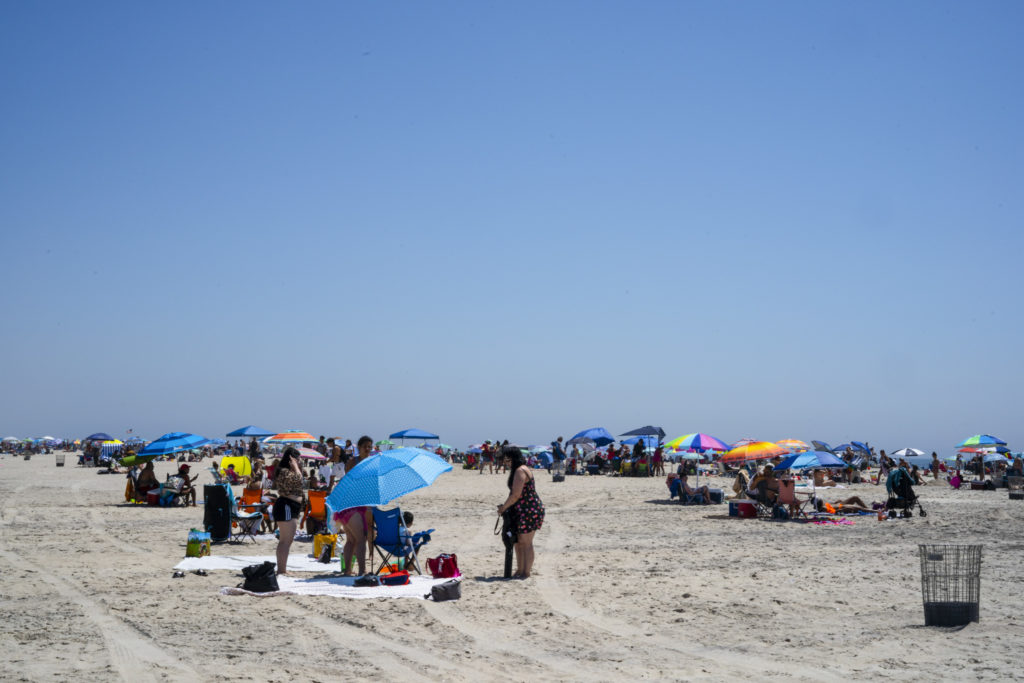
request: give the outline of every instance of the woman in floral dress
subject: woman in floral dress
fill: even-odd
[[[512,578],[530,578],[534,559],[533,539],[536,532],[542,527],[544,516],[544,507],[536,491],[535,480],[532,470],[526,465],[524,457],[518,447],[512,446],[503,448],[503,456],[509,459],[511,469],[507,482],[510,492],[505,502],[497,507],[499,515],[510,509],[515,517],[515,526],[518,535],[515,547],[517,571]]]

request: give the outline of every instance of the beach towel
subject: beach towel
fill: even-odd
[[[433,587],[451,581],[451,579],[433,579],[421,576],[410,576],[408,584],[391,586],[384,585],[368,587],[355,587],[354,583],[357,577],[343,577],[339,575],[334,577],[317,577],[301,578],[290,576],[277,576],[280,590],[274,592],[256,593],[233,587],[222,587],[219,592],[224,595],[248,595],[258,597],[267,597],[287,595],[312,595],[358,599],[383,598],[405,598],[422,599],[431,594]],[[293,570],[289,563],[289,571]]]

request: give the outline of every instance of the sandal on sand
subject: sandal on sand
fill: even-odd
[[[173,575],[172,574],[172,578],[182,578],[185,576],[185,572],[178,570],[180,571],[175,571]]]
[[[203,569],[196,569],[198,570],[193,570],[192,573],[199,576],[208,576],[208,573]]]

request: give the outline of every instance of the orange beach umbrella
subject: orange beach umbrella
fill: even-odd
[[[769,459],[789,452],[788,449],[771,442],[755,442],[735,448],[726,453],[721,459],[722,462],[729,463],[743,462],[744,461]]]

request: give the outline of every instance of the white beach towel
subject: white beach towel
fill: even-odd
[[[228,570],[241,571],[244,567],[254,564],[261,564],[265,561],[276,563],[276,556],[211,556],[185,558],[173,568],[177,570],[190,571],[199,569],[208,570]],[[310,555],[289,554],[287,568],[289,572],[313,572],[320,573],[340,571],[340,563],[337,557],[328,564],[320,563]]]
[[[300,578],[289,576],[277,576],[280,591],[263,593],[256,593],[235,587],[222,587],[219,592],[224,595],[248,595],[258,597],[268,597],[284,595],[314,595],[358,599],[381,598],[408,598],[421,599],[430,594],[432,586],[442,583],[451,579],[436,579],[420,576],[411,576],[409,585],[398,586],[357,587],[353,585],[356,577],[330,577]]]

